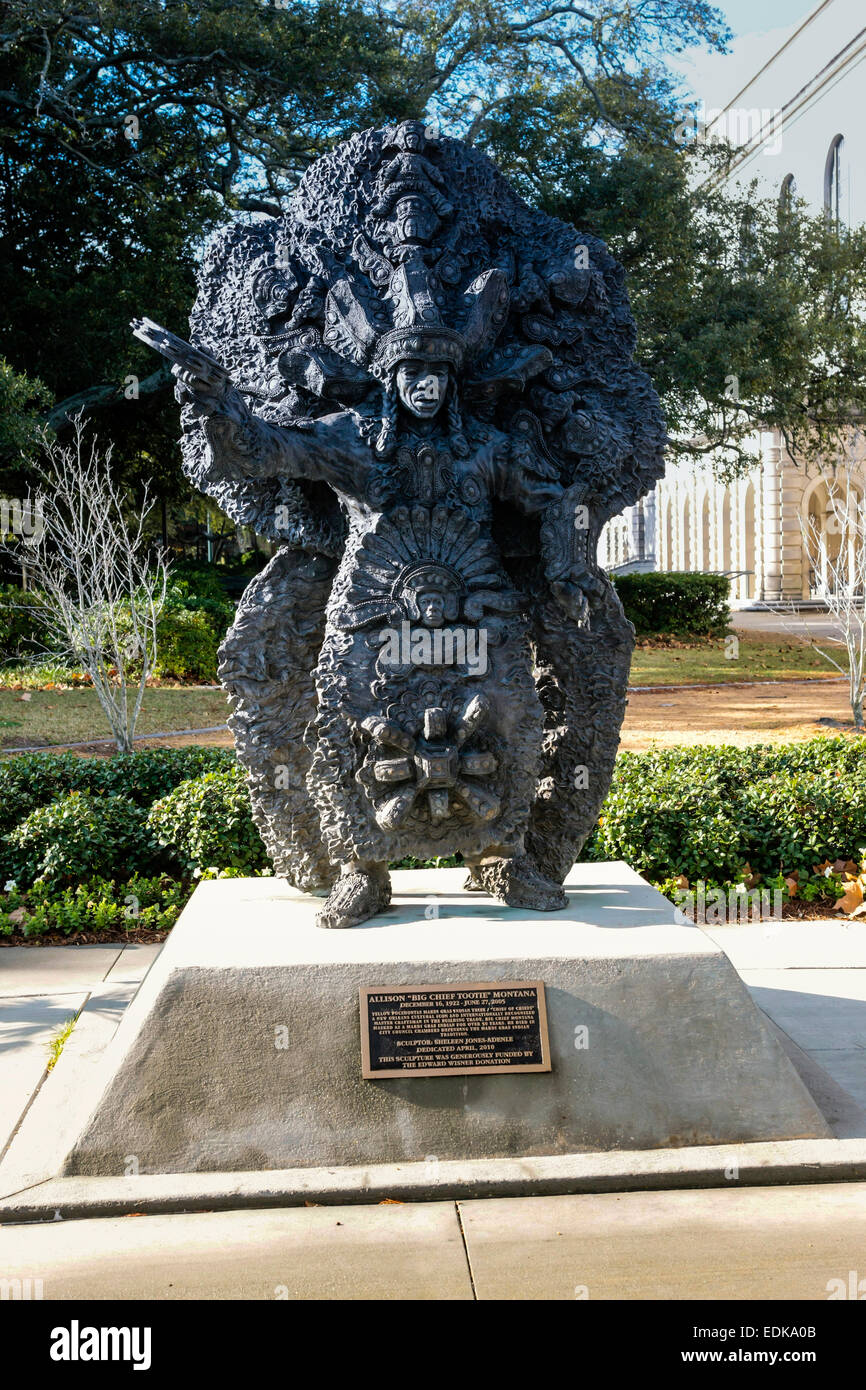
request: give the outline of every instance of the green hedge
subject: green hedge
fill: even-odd
[[[51,803],[70,791],[88,792],[96,796],[121,795],[130,798],[136,805],[148,807],[182,782],[206,772],[223,770],[236,764],[231,749],[193,747],[144,751],[109,758],[79,757],[72,753],[57,754],[39,753],[14,756],[0,760],[0,836],[6,834],[37,808]]]
[[[217,677],[217,654],[219,645],[235,616],[235,604],[227,594],[218,567],[179,565],[171,573],[165,605],[158,622],[156,675],[214,683]]]
[[[224,585],[235,576],[223,579],[215,567],[180,565],[170,575],[164,606],[157,622],[157,676],[209,683],[216,681],[218,647],[234,618],[235,606]],[[0,586],[0,662],[15,659],[23,660],[44,648],[44,632],[35,595],[29,594],[12,584]],[[121,635],[132,633],[127,606],[118,609],[118,624]]]
[[[268,872],[268,860],[253,820],[244,776],[230,751],[193,748],[157,751],[109,759],[77,759],[70,755],[33,754],[0,762],[0,806],[6,833],[0,844],[0,890],[9,878],[17,884],[0,904],[0,931],[17,930],[9,909],[26,893],[27,930],[83,930],[75,922],[118,926],[123,893],[81,896],[78,888],[102,875],[123,887],[131,875],[163,883],[152,919],[183,904],[197,878],[214,870],[251,874]],[[712,885],[739,882],[746,864],[766,881],[796,871],[807,880],[814,865],[838,859],[861,860],[866,842],[866,765],[862,742],[840,738],[780,746],[679,748],[620,756],[598,824],[584,852],[588,859],[624,859],[651,881],[668,884],[680,875]],[[168,901],[165,885],[173,883],[178,893]]]
[[[213,566],[205,566],[180,563],[172,567],[166,597],[166,608],[200,612],[207,615],[215,632],[220,638],[234,619],[235,604],[226,592],[225,581],[220,568]]]
[[[127,797],[118,795],[94,796],[86,792],[75,791],[30,813],[5,839],[7,872],[18,885],[28,887],[37,882],[63,888],[97,874],[109,875],[127,870],[139,871],[151,865],[155,857],[147,825],[147,812]]]
[[[217,678],[217,657],[221,636],[214,629],[211,618],[206,612],[167,608],[160,614],[157,624],[157,660],[154,674],[158,677],[166,677],[203,683],[215,683]]]
[[[730,580],[723,575],[679,572],[667,573],[651,572],[614,576],[614,583],[628,618],[635,626],[637,635],[715,636],[724,635],[730,619],[729,604]]]
[[[765,877],[795,870],[808,874],[814,864],[838,857],[860,859],[861,847],[866,846],[866,761],[862,744],[841,738],[787,745],[738,748],[705,746],[621,755],[597,826],[586,848],[587,859],[624,859],[650,880],[662,881],[679,875],[721,883],[739,878],[746,863]]]
[[[5,833],[0,841],[0,878],[26,889],[38,881],[66,885],[93,875],[170,873],[179,879],[211,867],[258,873],[268,868],[268,860],[253,818],[244,774],[228,750],[195,749],[163,750],[108,759],[75,759],[73,755],[34,755],[0,763],[0,791]]]
[[[254,874],[268,867],[268,861],[262,841],[253,820],[245,775],[239,765],[223,771],[207,773],[193,780],[185,781],[151,807],[148,818],[149,832],[165,854],[185,872],[212,868],[238,868]]]

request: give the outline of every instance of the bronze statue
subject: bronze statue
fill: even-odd
[[[144,320],[138,334],[175,361],[187,473],[232,517],[282,544],[267,568],[247,589],[221,652],[220,675],[231,698],[238,755],[249,773],[254,814],[277,871],[307,891],[330,892],[318,921],[329,928],[355,925],[388,906],[390,861],[460,853],[469,870],[466,888],[486,890],[512,906],[553,911],[565,904],[561,883],[594,822],[609,783],[624,707],[633,631],[594,555],[604,521],[643,494],[663,470],[664,429],[656,394],[631,357],[635,336],[620,269],[597,240],[526,206],[483,155],[416,122],[357,135],[311,166],[282,218],[227,228],[208,247],[192,322],[192,348]]]

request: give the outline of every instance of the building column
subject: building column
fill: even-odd
[[[658,533],[658,519],[657,490],[655,486],[650,493],[643,499],[644,527],[644,540],[645,558],[652,562],[654,568],[658,568],[658,554],[659,550]]]
[[[714,561],[713,568],[720,573],[724,571],[725,565],[724,504],[727,486],[717,481],[713,485],[713,516],[714,548]]]
[[[735,573],[743,568],[742,557],[744,553],[744,547],[742,543],[742,535],[744,523],[741,479],[735,478],[730,485],[731,506],[730,511],[731,524],[730,535],[730,568]],[[738,574],[731,582],[731,599],[739,600],[741,596],[742,578]]]
[[[782,500],[781,449],[778,434],[769,432],[762,435],[762,449],[763,459],[760,480],[760,521],[756,528],[756,580],[755,597],[771,603],[778,603],[783,599],[782,574]],[[761,556],[758,562],[757,551],[758,537],[761,542]]]
[[[781,597],[785,602],[798,601],[808,596],[808,576],[809,564],[806,547],[800,524],[803,495],[809,480],[803,470],[792,463],[787,457],[782,457],[780,473],[780,491]]]

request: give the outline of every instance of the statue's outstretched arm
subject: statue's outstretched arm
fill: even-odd
[[[254,415],[224,367],[211,354],[188,343],[147,319],[132,321],[135,334],[173,362],[177,398],[184,407],[184,429],[202,428],[210,449],[212,474],[234,482],[282,475],[324,481],[346,491],[353,491],[353,477],[358,468],[358,460],[342,440],[346,423],[340,417],[313,422],[302,430],[276,426]]]

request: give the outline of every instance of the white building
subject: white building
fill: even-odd
[[[777,431],[765,431],[754,440],[762,462],[747,476],[727,486],[715,480],[710,463],[673,461],[653,495],[608,524],[601,536],[598,561],[608,570],[699,570],[729,573],[734,604],[819,600],[826,591],[829,567],[842,542],[828,514],[828,476],[861,495],[866,487],[866,449],[858,442],[845,462],[807,469],[792,463]],[[863,104],[866,81],[866,3],[862,0],[823,0],[792,30],[778,31],[750,71],[730,57],[725,60],[728,96],[704,113],[708,137],[717,131],[743,147],[728,178],[746,185],[757,177],[768,192],[784,198],[789,192],[847,224],[866,222],[866,123]],[[801,522],[820,531],[821,541],[811,547],[804,542]]]

